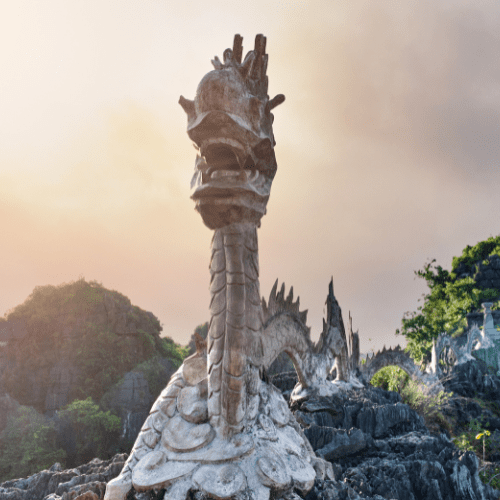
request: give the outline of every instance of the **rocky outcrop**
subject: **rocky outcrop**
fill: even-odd
[[[328,401],[305,401],[296,407],[295,415],[318,455],[332,461],[336,479],[325,481],[317,481],[307,500],[333,500],[340,499],[377,500],[385,499],[411,500],[498,500],[500,493],[482,484],[478,474],[478,461],[474,454],[457,450],[453,443],[443,434],[438,436],[430,435],[419,415],[401,402],[398,394],[372,388],[351,391]]]
[[[452,366],[450,376],[442,383],[445,387],[446,391],[468,398],[479,397],[492,400],[500,400],[500,379],[489,371],[485,363],[480,360],[470,360],[468,362]]]
[[[433,435],[427,430],[421,417],[401,401],[399,394],[372,387],[338,393],[331,397],[310,398],[293,402],[292,409],[296,419],[318,456],[332,463],[332,473],[324,479],[316,479],[313,489],[303,498],[308,500],[498,500],[500,492],[483,484],[478,475],[478,460],[472,452],[460,452],[445,434]],[[106,483],[118,475],[128,456],[122,453],[107,461],[95,459],[88,464],[64,471],[58,464],[29,478],[10,481],[0,484],[0,500],[102,500]],[[127,498],[131,500],[152,500],[164,497],[161,487],[157,492],[140,493],[132,491]],[[478,410],[470,406],[471,414]]]
[[[0,394],[0,435],[6,426],[9,416],[14,415],[19,407],[19,403],[12,398],[7,394]]]
[[[122,425],[121,440],[125,442],[131,442],[135,439],[149,413],[149,411],[154,400],[150,392],[148,383],[143,374],[139,372],[128,372],[119,383],[110,390],[103,398],[103,406],[121,417]]]
[[[0,484],[0,500],[60,500],[95,500],[103,498],[106,485],[109,481],[118,475],[127,457],[127,454],[119,454],[108,460],[95,459],[88,463],[72,469],[64,470],[58,462],[50,468],[27,478],[12,480]]]
[[[49,384],[46,391],[44,410],[46,414],[52,416],[59,409],[65,406],[70,402],[69,398],[72,390],[78,382],[80,371],[76,366],[67,359],[59,360],[51,369],[49,376]]]

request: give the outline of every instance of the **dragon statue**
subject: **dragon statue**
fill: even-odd
[[[316,456],[279,391],[265,380],[265,372],[282,351],[289,355],[299,377],[292,398],[300,399],[314,393],[325,396],[339,390],[362,386],[383,363],[380,358],[404,364],[404,353],[387,351],[369,359],[364,367],[359,365],[359,335],[353,332],[351,319],[347,336],[331,281],[327,301],[327,315],[318,343],[313,343],[306,323],[307,311],[300,311],[299,299],[294,301],[292,288],[285,298],[285,287],[275,283],[267,302],[260,297],[257,230],[265,213],[273,180],[277,170],[272,110],[286,99],[280,94],[270,100],[268,92],[266,37],[256,35],[254,48],[243,57],[242,37],[235,35],[233,49],[225,49],[222,62],[216,56],[212,62],[215,69],[204,76],[192,101],[180,96],[179,103],[187,114],[189,135],[198,151],[191,187],[195,206],[206,226],[213,230],[210,265],[210,323],[207,341],[197,338],[196,353],[185,360],[153,405],[121,473],[107,485],[105,500],[124,500],[132,488],[138,491],[165,489],[168,500],[184,500],[192,490],[203,497],[220,499],[245,497],[262,500],[294,497],[294,489],[307,493],[312,487],[316,478],[332,477],[332,465]]]

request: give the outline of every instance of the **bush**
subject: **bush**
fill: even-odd
[[[127,336],[118,335],[109,328],[99,328],[88,321],[84,326],[81,337],[71,339],[71,350],[76,354],[75,362],[80,371],[79,379],[72,397],[83,399],[89,397],[96,401],[100,400],[106,390],[118,381],[126,372],[131,370],[137,362],[131,339]]]
[[[14,415],[9,416],[6,427],[0,435],[0,482],[10,479],[29,476],[41,470],[49,468],[56,462],[64,463],[67,454],[56,445],[57,437],[54,424],[30,407],[20,406]]]
[[[400,368],[396,366],[388,366],[381,369],[373,376],[371,380],[371,384],[376,387],[380,387],[386,390],[390,391],[399,392],[402,387],[408,382],[409,378],[408,374]]]
[[[114,453],[115,450],[109,450],[110,445],[117,441],[119,432],[121,428],[121,419],[113,414],[109,411],[105,412],[101,410],[97,404],[95,404],[90,397],[85,400],[75,400],[57,414],[62,424],[70,434],[71,439],[66,442],[68,454],[68,466],[73,467],[97,457],[105,459]]]
[[[413,409],[424,418],[426,426],[434,433],[439,433],[445,430],[450,433],[454,430],[451,423],[444,414],[443,410],[447,405],[453,393],[445,393],[443,390],[436,395],[425,394],[419,384],[410,379],[409,375],[403,370],[396,366],[388,366],[381,369],[372,377],[371,384],[389,391],[397,392],[401,395],[402,401]]]
[[[161,343],[161,350],[164,356],[170,358],[174,364],[176,368],[179,368],[183,361],[189,354],[189,346],[181,346],[175,343],[171,338],[167,337],[163,337],[160,339]]]
[[[402,401],[413,409],[424,418],[425,424],[430,431],[434,433],[440,433],[444,430],[451,434],[453,430],[453,426],[451,422],[445,415],[444,411],[447,407],[449,401],[453,394],[443,391],[433,395],[424,393],[421,386],[417,383],[410,379],[402,388],[400,393],[402,398]]]

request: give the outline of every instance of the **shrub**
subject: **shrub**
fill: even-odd
[[[78,464],[84,463],[96,457],[103,458],[108,458],[109,453],[108,450],[112,442],[117,440],[119,432],[121,428],[121,421],[119,417],[112,415],[110,411],[104,412],[89,398],[82,400],[75,400],[57,414],[63,426],[69,430],[72,443],[66,443],[68,450],[68,458],[69,466],[73,467]],[[116,450],[111,450],[111,454],[115,451]]]
[[[386,390],[391,391],[399,392],[402,387],[406,384],[409,379],[408,375],[405,371],[400,368],[396,366],[388,366],[381,369],[372,377],[371,382],[372,386],[380,387]]]
[[[420,385],[412,380],[408,380],[406,384],[402,387],[401,392],[402,401],[413,409],[424,418],[425,424],[431,432],[439,433],[445,430],[450,434],[453,430],[453,426],[451,422],[445,415],[445,410],[453,393],[441,391],[437,394],[425,394]]]
[[[10,479],[28,476],[51,466],[56,462],[64,463],[66,456],[65,450],[56,447],[57,436],[53,423],[30,407],[20,406],[15,414],[9,416],[6,427],[0,435],[0,482]]]
[[[167,337],[161,337],[161,346],[162,352],[164,356],[170,358],[174,364],[176,368],[179,368],[183,361],[189,354],[189,346],[181,346],[175,343],[171,338]]]
[[[131,370],[137,362],[131,339],[127,336],[118,335],[109,328],[100,328],[88,321],[84,326],[81,337],[71,339],[71,350],[76,354],[75,363],[80,371],[79,379],[72,397],[82,399],[89,397],[96,401],[100,400],[106,390],[118,381],[126,372]]]

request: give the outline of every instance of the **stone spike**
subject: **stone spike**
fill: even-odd
[[[242,59],[243,47],[242,45],[243,37],[238,34],[237,33],[234,37],[233,48],[233,56],[235,61],[239,64],[241,64]]]
[[[195,113],[194,101],[189,99],[184,98],[181,94],[179,99],[179,103],[187,114],[191,115]]]
[[[302,311],[299,315],[299,317],[301,321],[305,326],[307,322],[307,318],[308,310],[304,310],[306,311]]]
[[[268,102],[269,111],[270,111],[276,107],[281,104],[285,101],[285,96],[282,94],[278,94]]]
[[[212,65],[213,65],[216,70],[220,70],[223,68],[223,64],[222,63],[218,57],[219,56],[215,56],[213,60],[211,60]]]
[[[290,289],[289,293],[286,299],[286,303],[287,305],[291,305],[293,302],[293,285]]]
[[[278,283],[278,279],[276,279],[269,296],[269,301],[268,308],[269,312],[273,311],[276,307],[277,289]]]
[[[300,311],[300,298],[298,295],[296,302],[295,301],[295,306],[296,310],[295,310],[298,314]]]
[[[262,310],[263,314],[263,317],[266,318],[268,317],[268,309],[265,298],[262,298],[261,301]]]
[[[255,59],[250,75],[251,78],[258,81],[261,81],[263,74],[262,70],[263,68],[263,61],[265,52],[266,42],[266,38],[261,34],[257,34],[255,40],[255,45],[254,49],[255,55]]]
[[[241,67],[241,73],[243,78],[246,79],[247,77],[251,72],[253,64],[255,60],[255,54],[253,51],[249,51],[251,52],[248,52]]]
[[[229,48],[224,51],[223,56],[224,64],[230,64],[230,63],[233,59],[233,53],[232,49]]]
[[[284,300],[285,290],[285,283],[282,283],[282,285],[280,291],[277,295],[277,302],[281,302]]]
[[[266,90],[266,94],[267,92],[267,78],[266,76],[268,64],[268,54],[264,54],[263,56],[262,69],[263,81],[265,82]]]

